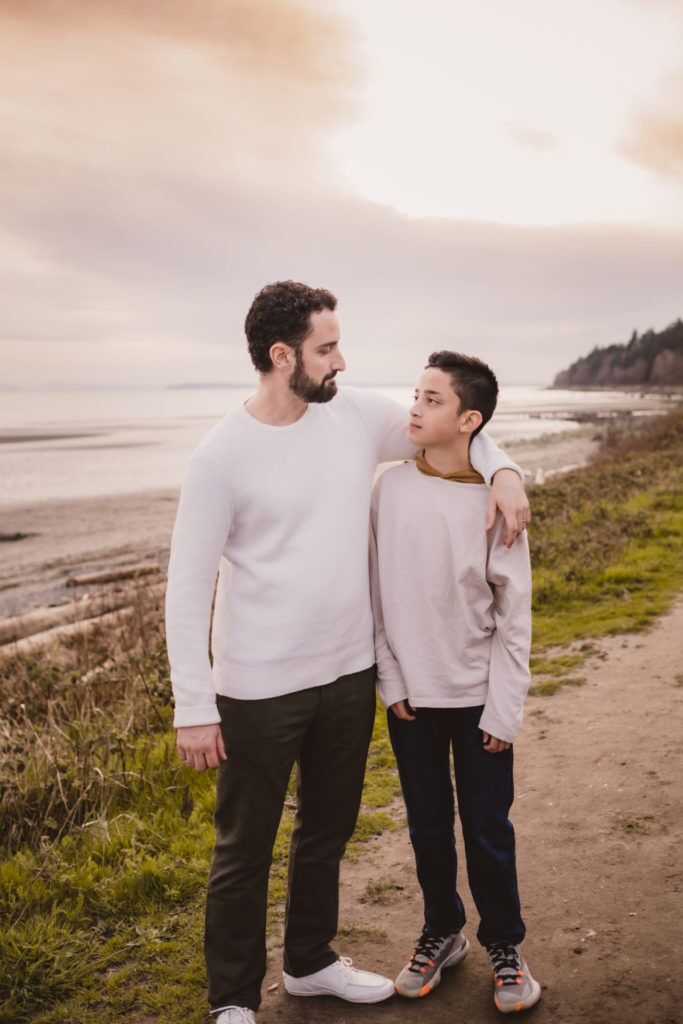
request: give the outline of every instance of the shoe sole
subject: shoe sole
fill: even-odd
[[[505,1006],[499,1003],[497,993],[494,997],[495,1004],[497,1008],[501,1013],[505,1014],[521,1012],[534,1006],[540,1000],[541,994],[541,985],[534,979],[530,979],[532,983],[533,989],[532,993],[526,1000]]]
[[[284,983],[285,990],[290,996],[299,997],[334,996],[344,1001],[359,1004],[374,1004],[385,1000],[391,997],[395,991],[393,985],[390,991],[383,992],[364,998],[355,998],[348,996],[342,995],[337,991],[331,988],[320,988],[315,991],[293,991]]]
[[[415,992],[408,992],[401,989],[395,984],[395,989],[397,993],[406,998],[421,998],[429,994],[433,989],[437,987],[441,980],[441,973],[445,968],[457,965],[465,958],[469,951],[470,947],[469,941],[465,938],[465,944],[457,950],[452,953],[437,969],[432,979],[419,990]]]

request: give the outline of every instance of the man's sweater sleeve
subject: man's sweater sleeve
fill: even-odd
[[[387,708],[398,701],[408,699],[408,691],[399,665],[388,642],[382,610],[377,541],[377,524],[376,507],[372,507],[370,517],[370,574],[372,607],[374,623],[375,653],[377,668],[377,682],[380,699]]]
[[[415,458],[418,449],[409,441],[407,431],[409,416],[407,408],[391,399],[370,390],[348,387],[347,391],[357,408],[375,444],[378,463]],[[515,470],[524,482],[523,471],[490,438],[482,431],[472,439],[470,447],[470,460],[473,466],[484,478],[487,484],[491,484],[494,474],[500,469],[506,468]]]
[[[524,474],[520,467],[510,459],[508,455],[491,439],[485,431],[481,431],[471,440],[469,452],[471,465],[483,476],[486,483],[490,486],[497,471],[501,469],[511,469],[517,472],[523,484],[524,482]]]
[[[529,661],[531,637],[531,573],[527,535],[524,531],[509,550],[503,544],[504,522],[499,513],[490,532],[487,577],[494,590],[494,609],[495,629],[492,639],[488,694],[479,726],[482,730],[506,742],[513,742],[521,725],[523,714],[523,706],[530,682]]]
[[[232,516],[227,483],[219,466],[210,455],[195,452],[191,458],[182,488],[171,545],[166,598],[166,633],[175,705],[174,726],[179,727],[213,724],[220,722],[209,656],[209,633],[213,595],[218,569],[230,528]]]

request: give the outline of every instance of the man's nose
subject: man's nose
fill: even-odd
[[[335,357],[333,361],[333,369],[337,372],[342,372],[345,370],[346,366],[345,360],[340,350],[337,349],[335,352]]]

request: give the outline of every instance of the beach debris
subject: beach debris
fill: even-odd
[[[76,623],[127,606],[131,601],[131,593],[124,590],[113,594],[103,593],[83,595],[76,600],[53,606],[37,608],[21,614],[0,619],[0,646],[50,630],[58,626]],[[153,583],[152,591],[163,589],[163,584]]]
[[[268,992],[272,992],[276,991],[279,987],[279,983],[275,983],[271,985],[270,985],[267,990]]]
[[[77,601],[51,607],[35,609],[25,613],[0,620],[0,645],[12,642],[56,627],[90,618],[99,613],[114,610],[127,602],[123,597],[107,601],[100,597],[95,608],[92,599],[88,596]]]
[[[55,641],[71,636],[86,633],[98,625],[105,625],[127,619],[137,611],[131,602],[135,596],[129,593],[118,598],[112,610],[104,610],[100,601],[79,602],[82,613],[76,621],[73,620],[73,605],[65,606],[71,609],[71,620],[9,642],[5,642],[0,645],[0,657],[11,657],[21,654],[29,654],[45,648]],[[166,586],[164,581],[149,587],[148,592],[161,594]]]
[[[103,583],[134,579],[142,576],[159,574],[163,571],[157,563],[140,563],[136,565],[112,569],[70,577],[66,582],[66,587],[74,587],[97,583]]]

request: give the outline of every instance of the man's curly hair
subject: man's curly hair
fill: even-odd
[[[323,309],[336,310],[337,298],[328,290],[312,288],[302,283],[287,280],[267,285],[257,293],[245,319],[245,328],[250,356],[256,370],[263,373],[269,373],[273,367],[269,352],[272,346],[279,340],[297,349],[311,331],[310,315]]]

